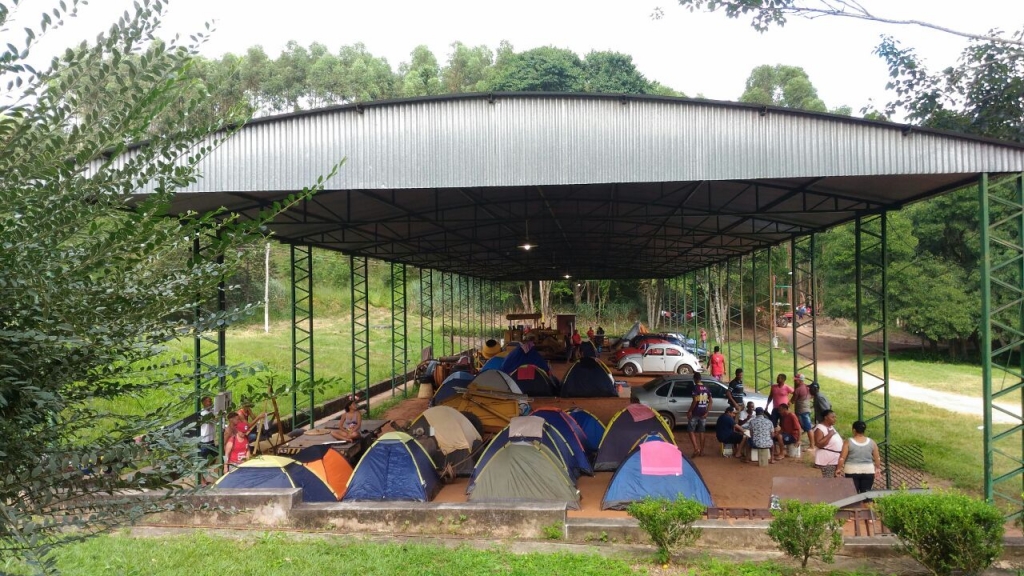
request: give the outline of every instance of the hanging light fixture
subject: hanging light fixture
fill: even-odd
[[[537,246],[536,244],[532,244],[529,239],[529,221],[525,219],[525,228],[526,230],[525,239],[523,243],[519,245],[519,248],[525,251],[529,251]]]

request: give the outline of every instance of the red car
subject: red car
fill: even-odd
[[[612,365],[617,365],[620,360],[627,354],[642,353],[646,350],[649,345],[654,344],[667,344],[672,343],[667,340],[651,336],[645,336],[639,346],[635,347],[624,347],[614,352],[612,359],[613,360]]]

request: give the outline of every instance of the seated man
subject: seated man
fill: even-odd
[[[749,444],[751,450],[764,449],[769,451],[769,463],[774,462],[772,448],[774,444],[774,426],[770,419],[765,415],[765,409],[758,406],[755,410],[755,417],[749,421],[749,427],[751,435]]]
[[[728,406],[723,414],[718,418],[715,429],[717,438],[722,445],[729,444],[734,445],[733,455],[736,459],[741,457],[746,443],[746,437],[743,428],[737,424],[734,418],[735,414],[735,410],[732,406]]]
[[[749,422],[755,417],[755,406],[753,401],[748,401],[744,410],[739,413],[737,423],[745,429],[749,429]]]
[[[802,427],[799,419],[794,413],[790,411],[788,404],[782,404],[778,406],[780,418],[779,417],[780,433],[777,439],[777,445],[779,454],[776,458],[780,460],[785,458],[785,446],[799,443],[802,432]]]

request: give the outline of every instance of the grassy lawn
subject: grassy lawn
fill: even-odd
[[[981,386],[982,370],[980,365],[967,363],[959,363],[909,358],[904,358],[897,353],[890,356],[890,377],[895,380],[906,382],[933,390],[956,393],[974,397],[981,397]],[[999,382],[995,381],[995,389],[999,390]]]
[[[114,535],[101,537],[65,548],[58,553],[58,567],[68,576],[142,576],[201,576],[209,574],[272,574],[276,576],[319,574],[356,574],[362,576],[449,576],[455,574],[547,575],[600,576],[648,574],[649,558],[613,558],[595,554],[555,553],[536,553],[516,554],[500,548],[480,550],[464,546],[452,548],[420,544],[382,544],[281,533],[227,537],[195,533],[185,536],[138,538]],[[771,562],[735,563],[706,558],[692,562],[656,570],[658,574],[700,574],[712,576],[788,576],[798,571]],[[30,574],[20,565],[0,566],[14,575]],[[835,576],[854,576],[851,572],[828,571]]]

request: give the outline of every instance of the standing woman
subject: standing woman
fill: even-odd
[[[831,478],[835,477],[840,455],[843,450],[843,440],[835,428],[836,416],[833,410],[826,410],[823,415],[823,421],[813,429],[814,444],[816,449],[814,456],[815,466],[821,468],[823,478]]]
[[[880,456],[877,444],[865,435],[866,423],[862,421],[857,421],[853,423],[853,436],[844,443],[836,471],[836,475],[844,475],[853,480],[858,493],[863,493],[871,490],[876,474],[881,472]]]

